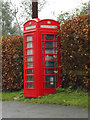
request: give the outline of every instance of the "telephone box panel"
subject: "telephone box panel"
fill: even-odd
[[[26,22],[24,25],[23,40],[23,44],[24,62],[24,96],[27,97],[34,97],[43,96],[47,94],[50,94],[55,92],[57,87],[60,87],[60,81],[61,71],[59,66],[60,66],[61,59],[60,52],[60,43],[57,41],[60,39],[57,35],[57,31],[60,30],[60,23],[50,19],[47,19],[41,20],[37,18]]]

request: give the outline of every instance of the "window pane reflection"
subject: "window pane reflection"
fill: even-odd
[[[45,41],[45,47],[54,47],[54,42],[51,42]]]
[[[42,53],[44,53],[44,48],[42,48]]]
[[[27,76],[27,81],[33,81],[33,76]]]
[[[34,88],[33,83],[27,83],[27,88],[33,88],[33,86]]]
[[[27,55],[28,55],[33,53],[32,49],[27,49]]]
[[[54,48],[45,48],[45,53],[48,54],[54,54]]]
[[[54,60],[54,59],[53,55],[45,55],[45,60]]]
[[[33,69],[27,69],[27,74],[33,74]]]
[[[54,74],[54,69],[45,69],[45,74]]]
[[[31,62],[29,63],[27,63],[27,68],[32,68],[33,67],[33,63]]]
[[[54,40],[54,35],[46,34],[45,36],[45,40]]]
[[[42,47],[44,47],[44,42],[42,42]]]
[[[51,82],[49,83],[45,83],[45,88],[55,88],[55,82]]]
[[[27,48],[33,47],[32,46],[32,42],[28,42],[27,44]]]
[[[32,35],[28,36],[27,37],[27,41],[32,41]]]
[[[54,62],[45,62],[45,67],[54,67]]]
[[[33,61],[33,60],[32,56],[27,56],[27,61]]]
[[[55,81],[55,76],[45,76],[45,81],[53,81],[51,82]]]

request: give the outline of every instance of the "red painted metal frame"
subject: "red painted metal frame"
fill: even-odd
[[[41,20],[38,18],[36,19],[31,20],[27,21],[24,25],[23,40],[23,55],[24,71],[24,96],[27,97],[34,97],[43,96],[47,94],[51,94],[51,93],[55,92],[57,87],[60,87],[61,68],[60,67],[61,61],[60,50],[60,46],[59,42],[58,42],[60,38],[58,36],[56,41],[57,30],[60,30],[60,23],[55,21],[56,20],[47,19]],[[32,54],[29,56],[33,56],[33,61],[27,61],[27,59],[26,59],[28,55],[26,55],[26,49],[30,49],[31,48],[26,48],[26,43],[27,36],[29,36],[31,35],[33,36],[33,40],[31,42],[33,43],[33,47],[31,47],[33,50],[33,54]],[[50,83],[50,81],[45,81],[45,76],[55,76],[55,88],[45,88],[45,83]],[[45,69],[48,68],[54,69],[58,71],[58,73],[52,74],[45,74]],[[57,61],[55,57],[53,61],[51,60],[45,60],[45,55],[57,55]],[[54,54],[46,54],[45,52],[45,48],[53,48],[54,50]],[[45,47],[45,41],[55,42],[54,43],[54,47]],[[40,25],[55,25],[58,27],[56,28],[41,28]],[[55,66],[55,67],[45,67],[45,62],[54,62]],[[45,40],[45,35],[48,35],[46,34],[50,35],[54,35],[54,40]],[[28,69],[28,70],[33,69],[34,73],[31,75],[27,75],[25,71],[27,70]],[[26,63],[32,62],[33,64],[33,68],[28,68],[27,69]],[[33,88],[27,88],[27,83],[32,83],[34,84]],[[31,29],[25,30],[25,27],[32,26],[32,25],[36,25],[36,27]],[[33,76],[33,81],[27,81],[27,76]],[[42,48],[42,41],[44,42],[44,46]],[[42,35],[44,35],[44,40],[42,40]],[[44,53],[42,53],[42,49],[44,49]],[[42,58],[42,56],[44,56],[44,60]],[[58,51],[56,54],[56,48],[57,50]],[[57,47],[56,47],[56,43],[57,41]],[[44,66],[43,68],[43,63],[44,62]],[[44,69],[44,73],[43,75],[43,71]],[[44,76],[44,80],[43,82],[43,78]],[[57,63],[57,68],[56,66]],[[56,79],[57,77],[57,81]]]

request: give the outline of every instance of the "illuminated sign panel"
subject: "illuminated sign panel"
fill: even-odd
[[[55,25],[42,25],[39,27],[44,28],[54,28],[54,29],[58,27]]]
[[[36,25],[31,25],[33,26],[29,26],[25,27],[25,30],[27,30],[31,29],[36,28]]]

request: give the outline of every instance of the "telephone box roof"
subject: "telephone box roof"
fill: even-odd
[[[56,21],[52,19],[44,19],[40,20],[39,18],[35,18],[30,20],[29,20],[25,23],[24,24],[24,25],[28,23],[29,22],[33,21],[34,22],[38,22],[47,21],[51,21],[56,22],[58,21]],[[60,22],[58,22],[58,23],[59,23]]]

